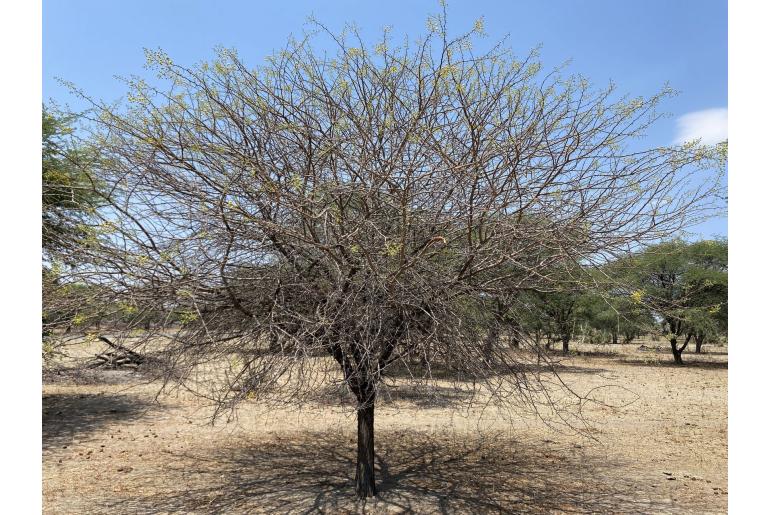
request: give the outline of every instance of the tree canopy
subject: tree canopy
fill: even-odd
[[[75,116],[57,112],[43,105],[42,117],[42,249],[49,253],[60,251],[73,239],[84,235],[84,218],[94,207],[97,198],[92,181],[93,175],[88,173],[88,168],[93,165],[94,154],[84,145],[78,143],[74,136],[74,130],[72,126]]]
[[[706,337],[713,337],[726,331],[728,303],[727,290],[728,280],[727,241],[709,240],[691,243],[680,240],[675,240],[657,244],[633,256],[622,266],[627,266],[631,284],[638,288],[632,294],[640,304],[643,300],[664,322],[674,358],[678,365],[682,363],[681,354],[694,336],[699,349]],[[680,346],[679,341],[683,336],[685,340]]]
[[[521,292],[573,291],[592,282],[582,271],[565,278],[565,270],[591,268],[695,222],[718,206],[714,176],[724,168],[721,149],[694,145],[638,150],[631,142],[659,117],[655,109],[670,91],[647,98],[616,97],[613,86],[598,90],[582,77],[542,72],[535,53],[519,59],[502,42],[481,53],[472,49],[482,25],[454,39],[447,32],[444,14],[430,19],[428,35],[396,46],[387,33],[371,47],[351,28],[337,36],[321,26],[255,68],[248,65],[232,50],[221,49],[215,61],[190,67],[177,64],[161,51],[147,51],[148,66],[158,73],[152,84],[140,78],[129,79],[128,105],[122,108],[92,100],[91,137],[102,153],[97,174],[103,203],[89,237],[75,251],[72,272],[111,300],[136,310],[170,314],[143,340],[169,357],[168,377],[213,400],[221,410],[251,398],[299,401],[321,380],[342,380],[357,400],[359,440],[356,489],[360,496],[375,495],[373,422],[375,400],[390,371],[407,369],[406,376],[422,385],[441,363],[456,377],[488,390],[499,401],[525,410],[555,403],[539,373],[530,375],[526,360],[542,363],[540,354],[528,355],[483,345],[493,319],[483,313],[490,299]],[[331,54],[314,51],[314,40],[327,37],[337,49]],[[334,369],[319,369],[313,358],[321,353],[333,359]],[[228,371],[213,376],[201,370],[211,363],[225,364]]]

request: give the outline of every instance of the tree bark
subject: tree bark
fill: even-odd
[[[567,355],[569,352],[569,347],[570,337],[566,335],[562,337],[562,350],[563,354]]]
[[[670,340],[671,347],[674,360],[677,365],[683,365],[682,353],[687,346],[690,340],[692,335],[688,334],[683,345],[680,347],[677,346],[677,338],[675,337]]]
[[[358,444],[357,463],[355,480],[356,486],[356,493],[358,497],[363,499],[369,497],[377,496],[375,482],[374,459],[374,404],[373,400],[358,409]]]
[[[499,328],[497,324],[490,328],[488,333],[486,339],[484,347],[484,356],[487,361],[491,362],[495,347],[497,345],[499,338]]]
[[[673,356],[674,358],[675,363],[682,366],[683,362],[681,356],[681,351],[678,350],[677,342],[675,338],[670,341]]]
[[[696,335],[695,340],[696,347],[695,352],[699,354],[702,352],[702,346],[704,342],[705,338],[703,335]]]

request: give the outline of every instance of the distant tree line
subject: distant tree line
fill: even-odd
[[[488,303],[487,313],[500,327],[490,331],[489,339],[500,339],[504,336],[511,345],[518,347],[524,339],[549,350],[556,343],[567,355],[570,343],[576,340],[594,344],[609,344],[628,343],[641,336],[647,335],[657,339],[663,337],[671,345],[672,355],[677,364],[682,364],[682,353],[691,343],[696,353],[701,353],[705,344],[718,342],[726,338],[728,325],[728,245],[726,240],[707,240],[692,242],[674,240],[657,244],[608,263],[592,273],[593,283],[582,281],[579,289],[572,289],[567,278],[555,291],[538,291],[524,292],[508,298],[498,298]]]

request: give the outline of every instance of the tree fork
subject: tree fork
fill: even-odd
[[[683,365],[683,362],[681,356],[682,351],[678,348],[677,343],[677,339],[670,339],[671,348],[675,363],[678,365]]]
[[[677,347],[677,338],[675,337],[670,340],[671,347],[675,362],[678,365],[684,365],[682,358],[682,353],[689,343],[692,335],[688,335],[685,340],[685,341],[681,347]]]

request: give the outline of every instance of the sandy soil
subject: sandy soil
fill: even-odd
[[[493,410],[460,410],[450,394],[427,401],[417,396],[402,396],[378,406],[375,425],[379,498],[361,506],[352,495],[355,451],[355,417],[346,407],[321,403],[297,409],[264,409],[257,404],[243,405],[235,422],[209,424],[210,409],[194,398],[181,394],[156,400],[157,384],[144,384],[140,376],[130,371],[105,371],[86,381],[61,378],[43,384],[43,480],[44,514],[111,513],[725,513],[727,508],[727,352],[725,347],[709,347],[705,355],[685,354],[686,367],[674,367],[662,346],[658,352],[642,349],[636,344],[609,346],[575,345],[578,355],[571,358],[560,377],[579,391],[614,383],[626,388],[606,389],[607,395],[629,405],[617,410],[594,405],[587,409],[597,441],[551,429],[531,416],[505,420]]]

